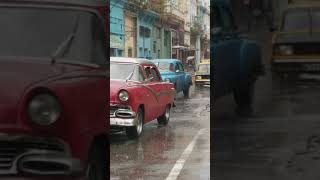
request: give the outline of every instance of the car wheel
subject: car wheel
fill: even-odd
[[[188,87],[184,90],[183,91],[184,96],[185,98],[189,98],[190,85],[188,85]]]
[[[157,118],[158,124],[163,125],[167,125],[169,121],[170,117],[171,110],[171,106],[169,104],[166,108],[165,112],[164,113],[164,114]]]
[[[137,125],[132,127],[127,127],[126,129],[126,133],[128,137],[129,138],[131,139],[139,137],[142,133],[143,130],[144,116],[143,110],[140,108],[139,107],[136,117]]]
[[[95,143],[91,148],[89,155],[89,162],[87,170],[87,179],[90,180],[103,180],[107,179],[108,175],[106,172],[108,159],[107,158],[107,148],[105,143]]]
[[[248,116],[252,115],[253,111],[252,104],[253,106],[254,92],[254,87],[255,83],[253,82],[246,84],[234,89],[233,96],[234,94],[234,99],[237,105],[236,111],[238,115],[243,116]]]

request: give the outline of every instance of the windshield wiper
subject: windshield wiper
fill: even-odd
[[[50,55],[51,60],[51,64],[54,64],[59,56],[63,57],[65,53],[68,49],[70,49],[72,43],[74,39],[76,33],[79,26],[79,15],[78,15],[72,32],[68,36],[57,48],[51,56]]]

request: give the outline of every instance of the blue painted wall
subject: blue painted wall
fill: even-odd
[[[123,0],[119,1],[120,0],[110,0],[110,55],[113,56],[124,56],[124,52],[125,34],[124,15],[124,3],[127,1]]]
[[[153,53],[153,28],[155,21],[159,18],[158,15],[153,12],[149,11],[142,11],[144,12],[140,12],[138,16],[137,31],[137,53],[138,51],[137,57],[150,58],[152,57]],[[149,33],[148,32],[149,36],[147,37],[140,33],[141,29],[142,26],[144,30],[145,29],[148,29]]]

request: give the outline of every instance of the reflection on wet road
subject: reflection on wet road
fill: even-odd
[[[240,118],[236,116],[233,110],[234,106],[233,100],[230,96],[220,99],[215,103],[213,111],[214,124],[213,135],[213,144],[214,149],[213,156],[213,175],[214,179],[233,180],[241,177],[242,179],[277,180],[298,180],[302,179],[313,180],[320,180],[320,172],[318,169],[320,162],[320,81],[310,81],[303,78],[297,81],[288,83],[288,85],[281,88],[272,86],[271,75],[269,71],[268,74],[257,82],[256,90],[255,109],[255,116],[250,118]],[[268,64],[269,55],[265,47],[265,61],[269,70]],[[265,34],[260,37],[269,38]]]
[[[110,167],[111,179],[133,179],[153,179],[157,180],[169,179],[176,179],[172,176],[168,177],[172,170],[180,170],[177,179],[210,179],[210,123],[209,119],[210,113],[209,105],[210,106],[209,88],[204,87],[200,89],[191,89],[191,99],[184,99],[181,93],[176,100],[176,106],[172,112],[170,121],[168,126],[159,126],[155,120],[144,127],[144,131],[141,137],[136,140],[128,140],[124,133],[114,134],[111,136],[110,149]],[[194,138],[200,130],[204,131],[195,140],[193,146],[192,151],[187,150]],[[180,168],[181,158],[185,161],[181,170]],[[189,156],[185,157],[185,152],[190,152]]]

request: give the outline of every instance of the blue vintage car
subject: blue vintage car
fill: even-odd
[[[183,92],[185,97],[188,98],[189,96],[189,90],[193,83],[192,82],[192,77],[190,73],[185,72],[183,65],[180,60],[174,59],[156,59],[151,61],[157,65],[157,66],[160,72],[162,79],[169,82],[173,83],[175,85],[176,93]]]
[[[237,112],[243,115],[247,115],[253,112],[252,103],[253,105],[254,89],[255,83],[259,75],[264,74],[264,68],[262,62],[261,48],[257,44],[257,43],[248,39],[240,34],[236,27],[230,6],[226,1],[220,0],[211,0],[213,16],[211,17],[213,23],[211,27],[211,58],[212,63],[211,64],[213,84],[212,93],[214,99],[233,93],[234,98],[237,105]]]

